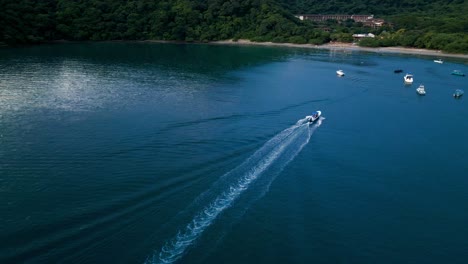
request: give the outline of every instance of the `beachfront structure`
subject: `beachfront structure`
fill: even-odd
[[[294,15],[301,20],[310,20],[316,22],[324,22],[328,20],[335,20],[340,21],[353,20],[356,22],[361,22],[365,26],[374,27],[372,28],[379,27],[380,27],[386,22],[382,19],[377,19],[372,15],[354,15],[332,14],[326,15],[316,14],[301,14],[297,15]]]
[[[371,33],[367,33],[369,34],[353,34],[352,36],[355,40],[365,38],[375,38],[375,35]]]

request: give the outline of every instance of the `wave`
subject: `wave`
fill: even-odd
[[[240,165],[221,177],[224,179],[238,176],[225,190],[200,211],[193,218],[183,229],[179,231],[175,237],[165,243],[161,250],[157,251],[145,261],[145,264],[160,263],[173,263],[180,259],[186,251],[216,219],[221,213],[232,205],[237,198],[251,186],[251,183],[258,179],[263,173],[277,161],[279,161],[281,170],[296,156],[309,141],[314,130],[321,125],[323,118],[320,118],[314,125],[309,125],[305,118],[300,120],[294,125],[284,130],[265,143],[264,145]],[[266,187],[266,191],[274,178],[271,178]],[[279,160],[280,156],[288,155],[285,159]]]

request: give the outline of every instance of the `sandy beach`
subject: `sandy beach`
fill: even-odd
[[[228,45],[248,45],[269,46],[288,47],[305,48],[322,49],[342,51],[360,51],[380,53],[385,53],[406,54],[417,55],[430,56],[435,58],[448,57],[466,59],[468,59],[468,54],[457,54],[445,53],[441,51],[437,50],[419,49],[415,48],[393,47],[384,47],[374,48],[364,47],[360,47],[351,43],[330,43],[321,45],[305,44],[282,43],[264,42],[253,42],[249,40],[240,40],[236,41],[230,40],[223,41],[210,42],[211,44]]]

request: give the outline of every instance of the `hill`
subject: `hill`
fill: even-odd
[[[62,39],[69,40],[144,40],[148,39],[189,41],[206,41],[221,40],[233,38],[245,38],[258,41],[298,42],[303,43],[321,36],[319,32],[299,21],[289,12],[285,10],[276,2],[269,0],[233,0],[229,1],[217,0],[178,0],[174,1],[166,0],[157,1],[151,0],[52,0],[27,0],[9,1],[1,0],[0,9],[0,22],[2,26],[0,30],[0,41],[11,44],[37,42]]]
[[[398,45],[402,46],[432,49],[438,49],[450,52],[468,53],[468,15],[468,1],[460,0],[435,0],[431,1],[425,0],[352,0],[348,1],[340,0],[278,0],[283,7],[296,14],[372,14],[378,17],[384,18],[392,27],[385,27],[380,30],[372,30],[379,35],[377,39],[367,39],[360,43],[364,46],[394,46]],[[343,32],[338,25],[333,28],[336,33]]]
[[[259,41],[322,44],[331,40],[353,42],[352,34],[367,31],[376,34],[377,38],[364,40],[359,43],[364,46],[402,46],[444,50],[449,52],[468,53],[468,8],[468,1],[460,0],[447,1],[409,0],[347,0],[232,0],[228,1],[220,0],[39,0],[0,0],[0,42],[10,45],[36,43],[54,40],[168,40],[172,41],[201,42],[240,38]],[[390,22],[389,26],[376,29],[365,28],[362,24],[352,22],[340,23],[329,21],[324,25],[299,20],[292,15],[297,13],[348,14],[373,14]]]

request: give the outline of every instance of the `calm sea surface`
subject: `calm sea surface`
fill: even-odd
[[[468,74],[467,61],[446,58],[444,64],[436,64],[431,57],[283,48],[140,43],[69,43],[0,50],[0,263],[467,263],[468,253],[468,98],[455,99],[451,96],[456,88],[468,89],[467,78],[450,75],[455,68]],[[304,123],[304,116],[321,109],[324,118],[310,126]],[[405,71],[414,74],[415,82],[410,87],[402,84]],[[418,96],[415,90],[420,83],[426,86],[427,96]],[[338,68],[346,73],[345,77],[336,77]],[[404,74],[392,73],[397,68],[404,69]]]

